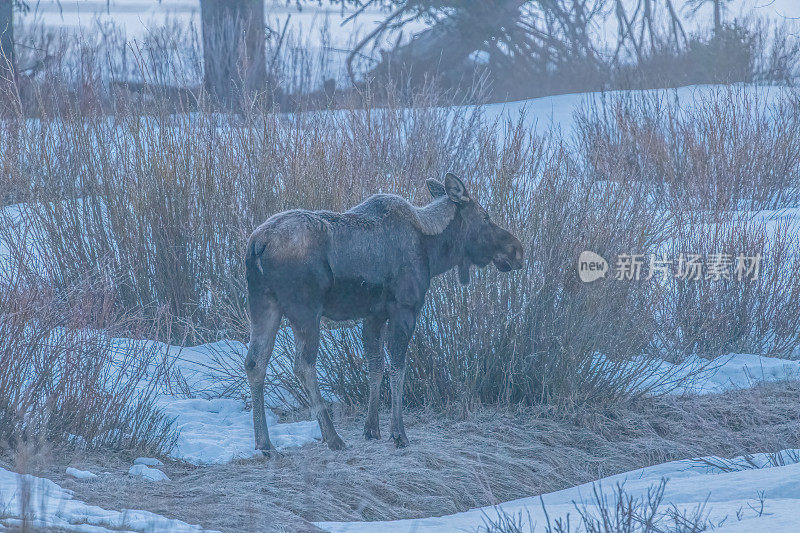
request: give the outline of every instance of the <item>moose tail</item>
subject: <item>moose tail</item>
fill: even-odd
[[[245,258],[245,263],[246,277],[248,286],[251,290],[257,286],[263,283],[264,271],[261,256],[265,247],[259,244],[256,239],[251,239],[248,243]]]

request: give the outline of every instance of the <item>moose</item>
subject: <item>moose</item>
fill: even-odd
[[[293,369],[307,393],[324,441],[333,451],[346,447],[336,430],[319,388],[315,364],[319,345],[321,317],[337,320],[363,319],[362,342],[369,373],[369,401],[364,433],[365,439],[381,439],[378,415],[380,389],[384,373],[384,340],[390,360],[391,413],[390,436],[399,448],[408,445],[402,417],[402,401],[407,349],[432,278],[457,266],[460,283],[469,284],[471,266],[484,267],[491,262],[503,273],[523,267],[523,246],[513,234],[493,223],[485,209],[469,195],[462,180],[448,172],[443,182],[428,178],[427,185],[433,201],[420,208],[393,194],[376,194],[346,212],[291,210],[275,214],[254,231],[248,241],[245,260],[251,330],[250,342],[244,365],[252,395],[255,447],[268,456],[273,450],[265,420],[264,401],[265,374],[282,317],[287,317],[293,332],[296,352]]]

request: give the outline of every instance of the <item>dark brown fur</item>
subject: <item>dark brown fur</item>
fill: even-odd
[[[336,432],[318,387],[315,365],[319,342],[319,326],[322,316],[337,320],[363,319],[363,346],[369,369],[370,389],[369,408],[364,433],[366,438],[379,438],[378,399],[384,368],[383,339],[389,352],[392,401],[391,436],[399,447],[407,444],[401,411],[407,347],[432,277],[458,266],[461,283],[468,283],[470,265],[484,267],[492,261],[501,272],[522,268],[523,248],[518,239],[492,222],[484,209],[468,195],[461,179],[448,173],[443,184],[435,180],[427,180],[434,201],[420,208],[395,195],[375,195],[346,212],[292,210],[276,214],[254,231],[248,242],[246,258],[249,309],[251,317],[251,339],[245,365],[253,399],[253,412],[256,447],[267,453],[272,449],[265,421],[263,392],[265,373],[281,318],[285,315],[292,327],[296,346],[295,373],[305,387],[322,430],[323,439],[334,450],[345,446]]]

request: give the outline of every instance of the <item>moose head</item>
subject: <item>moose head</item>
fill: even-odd
[[[427,186],[433,198],[447,197],[456,207],[455,219],[461,225],[459,234],[464,253],[458,268],[460,283],[467,285],[470,280],[470,267],[474,265],[481,268],[492,262],[499,271],[506,272],[522,268],[524,255],[522,244],[515,236],[492,221],[488,213],[477,201],[470,197],[462,180],[450,172],[445,175],[444,184],[434,179],[427,179]]]

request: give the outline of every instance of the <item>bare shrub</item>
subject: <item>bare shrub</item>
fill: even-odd
[[[10,122],[6,131],[20,148],[0,154],[2,165],[16,168],[34,200],[18,207],[18,226],[0,225],[0,239],[34,250],[36,261],[46,260],[60,290],[70,290],[89,275],[113,288],[117,309],[143,309],[151,319],[163,312],[192,327],[188,342],[247,338],[242,253],[247,235],[272,213],[293,207],[344,210],[376,192],[394,192],[426,204],[423,179],[451,170],[463,174],[482,203],[525,243],[528,267],[515,275],[499,275],[491,268],[476,273],[471,286],[461,288],[451,274],[435,280],[412,342],[407,397],[411,405],[457,402],[617,401],[657,389],[672,379],[654,364],[665,357],[681,361],[687,352],[713,355],[732,349],[786,355],[798,344],[792,302],[797,283],[788,279],[796,257],[786,231],[772,249],[774,269],[758,284],[677,287],[653,282],[579,281],[574,270],[579,253],[590,249],[609,259],[620,253],[656,254],[675,242],[698,253],[717,250],[675,236],[692,236],[689,216],[702,208],[783,205],[797,198],[795,145],[800,142],[796,113],[779,114],[768,107],[792,111],[794,99],[782,98],[770,105],[733,89],[715,94],[704,105],[683,111],[659,98],[619,100],[583,113],[575,147],[554,134],[531,135],[524,122],[487,120],[481,107],[438,107],[443,97],[431,90],[412,97],[396,93],[384,107],[362,107],[362,100],[343,110],[282,115],[256,106],[241,115],[222,115],[202,106],[192,114],[171,114],[168,107],[121,100],[115,115],[85,114],[76,106],[57,118]],[[350,403],[362,402],[368,390],[357,325],[326,325],[320,352],[321,382],[329,396]],[[276,347],[270,375],[277,395],[305,404],[305,395],[292,374],[293,346],[291,335],[284,327]],[[225,395],[247,397],[238,363],[223,354],[214,362],[225,382]],[[768,237],[721,224],[722,249],[744,240],[748,251],[766,243]],[[735,307],[739,322],[726,321]],[[752,304],[765,311],[753,319]]]
[[[800,201],[800,117],[795,96],[776,89],[777,95],[773,99],[742,88],[721,88],[708,96],[680,102],[665,93],[637,93],[595,101],[581,112],[577,119],[578,149],[586,166],[598,179],[618,182],[643,181],[653,186],[654,200],[673,210],[698,209],[723,210],[779,208],[798,205]]]
[[[154,405],[160,362],[157,353],[133,341],[127,346],[119,346],[111,337],[117,324],[111,292],[100,286],[83,284],[60,294],[44,280],[18,275],[18,268],[7,272],[0,271],[0,349],[0,432],[3,436],[0,448],[43,443],[84,447],[106,447],[162,452],[171,447],[173,436],[170,423]]]
[[[123,309],[166,307],[172,316],[201,325],[208,332],[226,328],[220,309],[231,306],[241,311],[244,288],[241,261],[243,246],[249,233],[272,213],[292,207],[343,209],[380,190],[409,194],[415,185],[448,167],[450,155],[471,143],[475,111],[450,111],[423,105],[408,110],[395,106],[362,113],[353,110],[334,114],[298,114],[289,116],[258,111],[243,118],[211,114],[139,116],[134,109],[109,117],[87,118],[78,114],[21,125],[16,132],[24,151],[8,153],[7,163],[26,169],[36,200],[21,207],[20,217],[35,233],[31,244],[37,256],[51,258],[55,274],[65,287],[84,277],[86,266],[92,264],[96,274],[113,285]],[[413,146],[429,146],[423,155],[414,152]],[[7,229],[8,242],[19,237]]]
[[[702,504],[693,510],[680,510],[673,505],[667,505],[664,501],[664,492],[668,480],[662,479],[659,483],[648,487],[646,495],[640,496],[632,496],[625,490],[624,483],[617,483],[614,493],[610,496],[603,491],[601,483],[593,484],[591,501],[573,502],[577,515],[574,521],[570,521],[570,514],[552,520],[541,497],[541,506],[546,518],[543,530],[547,533],[568,533],[572,532],[603,533],[638,533],[699,532],[714,528],[708,519],[708,512]],[[524,531],[535,532],[535,526],[528,512],[527,518],[521,514],[514,516],[498,507],[494,509],[496,516],[488,513],[484,516],[484,525],[476,530],[481,533],[520,533]]]
[[[644,285],[600,281],[590,286],[579,282],[576,272],[578,254],[591,249],[607,257],[630,249],[650,249],[664,238],[660,221],[644,209],[642,191],[629,188],[599,190],[576,174],[570,158],[556,139],[549,147],[545,139],[531,138],[520,123],[505,130],[505,144],[501,150],[487,137],[476,159],[485,163],[476,169],[476,181],[484,185],[477,194],[498,219],[503,221],[525,243],[529,266],[516,276],[504,276],[490,269],[476,273],[472,286],[460,287],[452,275],[434,283],[413,344],[411,373],[420,379],[410,394],[419,404],[425,401],[447,402],[457,398],[465,387],[471,397],[486,401],[612,400],[630,396],[650,374],[650,360],[644,352],[655,324],[648,320],[659,299]],[[638,364],[632,363],[631,356],[644,356]]]
[[[710,216],[694,212],[675,228],[672,241],[666,248],[666,255],[678,261],[681,255],[696,254],[718,264],[727,263],[728,277],[721,277],[705,267],[697,279],[669,279],[664,289],[669,293],[660,316],[664,334],[660,339],[661,345],[673,347],[676,353],[714,357],[730,353],[754,353],[786,358],[796,357],[800,339],[800,280],[796,274],[800,269],[800,252],[796,238],[796,222],[776,220],[770,225],[748,213]],[[757,272],[746,272],[749,267],[758,268]]]

